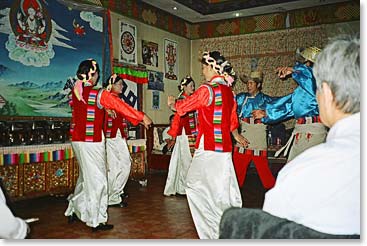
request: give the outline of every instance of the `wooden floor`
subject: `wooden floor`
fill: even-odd
[[[148,183],[147,187],[140,186],[138,182],[129,180],[125,190],[129,195],[127,208],[109,208],[108,211],[109,218],[108,223],[113,224],[114,228],[109,231],[92,232],[90,227],[79,221],[69,224],[67,223],[67,219],[64,215],[67,205],[66,197],[46,197],[29,200],[19,201],[11,204],[15,214],[22,218],[38,217],[40,220],[31,224],[31,232],[28,237],[32,239],[74,239],[79,238],[90,239],[94,238],[105,239],[109,238],[114,239],[197,239],[198,237],[190,213],[186,197],[182,196],[175,196],[167,197],[163,196],[163,192],[167,174],[167,172],[153,172],[148,175]],[[264,192],[256,172],[250,172],[242,191],[244,207],[261,208],[263,203],[264,196]]]

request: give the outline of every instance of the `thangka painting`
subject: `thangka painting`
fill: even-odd
[[[158,44],[156,43],[144,40],[142,40],[142,60],[144,65],[148,65],[158,67]]]
[[[152,71],[148,71],[148,90],[155,90],[164,92],[164,85],[163,78],[163,74],[162,72]]]
[[[74,77],[79,64],[83,60],[91,58],[96,59],[102,70],[103,42],[103,25],[102,8],[91,7],[91,11],[80,11],[64,5],[57,1],[33,0],[2,0],[0,6],[0,116],[42,116],[71,117],[71,110],[69,104],[69,91],[63,89],[66,81]]]
[[[177,47],[177,43],[173,41],[166,39],[164,41],[164,50],[165,58],[164,60],[165,64],[164,69],[165,67],[165,78],[172,80],[177,80],[178,69],[177,58],[177,51],[178,53]]]
[[[137,62],[137,33],[136,26],[130,24],[120,20],[119,23],[119,62],[126,63],[135,64],[136,66]]]

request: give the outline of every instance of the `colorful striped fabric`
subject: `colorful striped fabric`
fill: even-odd
[[[95,105],[97,97],[98,91],[99,90],[93,89],[90,92],[88,99],[87,114],[86,130],[86,134],[85,141],[88,142],[93,142],[94,130],[95,111]]]
[[[145,146],[136,146],[128,145],[129,151],[131,153],[144,152],[146,148]]]
[[[191,134],[195,135],[199,134],[198,133],[196,122],[196,110],[195,112],[191,112],[187,115],[189,115],[189,125],[191,130]]]
[[[111,136],[113,121],[112,117],[108,115],[107,118],[108,116],[107,123],[106,134],[106,138],[110,138]]]
[[[74,157],[73,152],[71,146],[69,148],[63,149],[52,150],[44,151],[41,150],[36,152],[31,152],[9,153],[1,153],[0,156],[0,166],[9,165],[15,165],[29,163],[45,162],[54,161],[65,160],[70,159]]]
[[[211,83],[212,89],[213,87],[214,97],[214,114],[213,119],[214,129],[214,133],[215,151],[218,152],[223,152],[222,135],[221,122],[222,124],[222,97],[221,90],[218,84],[216,83]]]
[[[143,84],[148,83],[148,73],[145,69],[145,71],[132,69],[127,67],[113,67],[113,72],[119,75],[121,78],[126,79],[132,81],[136,83]]]

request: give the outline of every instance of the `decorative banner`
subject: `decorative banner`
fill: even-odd
[[[141,71],[126,67],[113,67],[113,71],[117,74],[124,79],[123,88],[123,90],[120,96],[123,100],[133,107],[137,109],[138,109],[138,84],[147,83],[148,81],[148,72],[146,71]]]
[[[103,25],[103,8],[92,6],[83,9],[83,11],[77,10],[77,6],[66,6],[57,1],[31,0],[2,0],[0,6],[0,116],[44,116],[71,117],[71,112],[68,95],[69,91],[63,90],[65,84],[69,77],[75,77],[75,72],[80,62],[85,59],[92,58],[96,59],[102,69],[103,62]]]
[[[137,35],[136,26],[123,22],[125,21],[119,20],[119,62],[128,63],[137,65]]]
[[[71,145],[69,144],[55,144],[51,145],[42,145],[9,147],[5,147],[0,149],[0,166],[9,165],[15,165],[28,163],[32,163],[54,161],[65,160],[70,159],[74,157]]]
[[[142,41],[142,58],[143,64],[153,66],[158,67],[158,44],[156,43],[151,42],[143,40]]]
[[[158,91],[152,91],[152,109],[155,110],[159,110],[160,108],[160,92]]]
[[[152,71],[148,71],[148,90],[156,90],[164,92],[164,85],[163,78],[163,74],[162,72]]]
[[[178,68],[176,61],[177,61],[177,51],[178,53],[177,47],[177,43],[173,41],[166,39],[164,39],[164,43],[165,63],[165,78],[173,80],[177,80]]]

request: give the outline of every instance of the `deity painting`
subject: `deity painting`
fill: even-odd
[[[16,37],[16,44],[20,47],[30,50],[43,50],[47,49],[47,43],[50,37],[52,28],[51,25],[51,20],[48,15],[46,7],[43,0],[18,0],[13,3],[10,11],[9,16],[11,23],[12,30]]]
[[[173,80],[177,80],[177,63],[176,65],[177,57],[177,43],[173,41],[166,39],[165,40],[165,46],[164,44],[165,50],[165,78]]]

